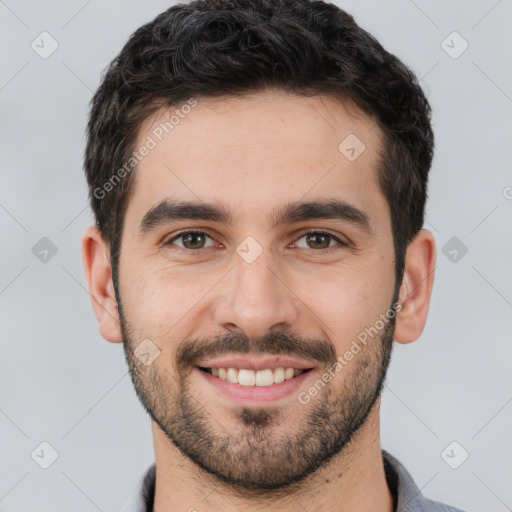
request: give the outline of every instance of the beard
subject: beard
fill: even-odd
[[[326,340],[305,338],[286,332],[273,333],[254,341],[240,333],[228,333],[222,336],[183,341],[176,352],[174,372],[158,360],[147,366],[143,365],[133,353],[138,343],[133,335],[133,331],[123,315],[121,303],[118,301],[125,356],[136,393],[148,414],[180,452],[208,474],[242,495],[266,496],[277,493],[305,479],[327,464],[335,456],[348,452],[350,444],[366,421],[382,390],[392,352],[395,314],[385,325],[378,336],[373,337],[306,405],[298,401],[292,409],[277,406],[259,407],[233,407],[221,414],[235,421],[237,427],[228,429],[212,416],[191,389],[190,373],[200,358],[228,353],[267,353],[301,357],[324,363],[326,371],[336,363],[337,355],[334,346]],[[288,428],[278,428],[286,421]]]

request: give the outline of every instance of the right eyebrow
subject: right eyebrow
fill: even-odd
[[[181,202],[172,202],[169,200],[163,200],[148,211],[144,216],[139,227],[139,232],[142,236],[160,226],[176,220],[203,220],[220,222],[226,224],[232,224],[234,220],[231,212],[222,206],[189,201]]]

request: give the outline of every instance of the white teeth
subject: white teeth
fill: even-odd
[[[232,383],[237,383],[239,382],[238,378],[239,376],[239,372],[237,369],[233,368],[228,368],[227,371],[227,380]]]
[[[285,368],[266,369],[257,371],[245,369],[229,368],[212,368],[211,372],[213,376],[217,376],[222,380],[232,383],[237,383],[244,386],[269,386],[273,384],[277,384],[290,379],[303,373],[303,369]]]
[[[284,381],[284,375],[285,371],[284,368],[276,368],[274,371],[274,383],[280,383]]]
[[[286,368],[284,374],[284,379],[287,380],[288,380],[294,377],[294,369],[292,368]]]
[[[256,375],[255,380],[256,386],[268,386],[273,384],[274,377],[273,372],[270,368],[266,370],[261,370],[256,372]]]
[[[255,373],[253,370],[241,369],[240,368],[238,378],[238,382],[240,385],[249,386],[254,386],[255,384]]]

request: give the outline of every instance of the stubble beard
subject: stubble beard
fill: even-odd
[[[239,492],[261,495],[283,490],[304,480],[335,457],[344,453],[366,421],[382,390],[392,351],[395,317],[384,326],[380,336],[372,339],[354,357],[306,406],[297,401],[296,408],[290,411],[274,407],[238,407],[226,412],[237,425],[236,429],[226,429],[221,423],[223,417],[214,418],[192,393],[190,383],[190,368],[171,374],[167,368],[160,368],[155,364],[146,367],[137,359],[133,352],[137,344],[131,335],[132,331],[125,319],[119,304],[124,351],[136,392],[144,408],[166,436],[183,454],[208,474]],[[288,429],[282,428],[284,421]]]

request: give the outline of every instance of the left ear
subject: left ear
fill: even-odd
[[[396,324],[394,336],[394,340],[403,344],[409,343],[417,339],[421,334],[425,325],[433,286],[436,255],[435,241],[431,232],[425,229],[421,229],[409,244],[406,253],[405,270],[399,293],[399,301],[402,306],[396,317]]]

